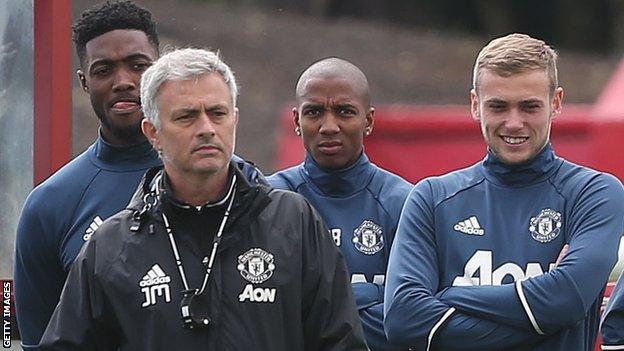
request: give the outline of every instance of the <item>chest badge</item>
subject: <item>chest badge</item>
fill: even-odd
[[[536,216],[530,219],[529,231],[532,237],[537,241],[543,243],[547,243],[555,239],[560,233],[562,225],[562,214],[549,208],[540,210],[542,211]]]
[[[147,272],[139,282],[139,286],[144,295],[145,299],[141,307],[145,308],[157,304],[158,297],[162,297],[166,303],[171,302],[170,284],[171,280],[170,276],[168,276],[158,264],[154,264]]]
[[[276,267],[274,261],[274,255],[260,248],[253,248],[238,256],[238,265],[237,267],[242,277],[252,283],[257,284],[263,283],[271,277]]]
[[[370,220],[364,220],[359,227],[354,230],[354,235],[352,240],[357,250],[367,255],[372,255],[380,251],[384,246],[384,241],[382,227]]]

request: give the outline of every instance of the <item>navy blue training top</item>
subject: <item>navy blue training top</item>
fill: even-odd
[[[353,289],[368,345],[374,350],[391,350],[396,349],[388,344],[383,329],[383,302],[385,275],[390,249],[393,242],[401,209],[412,185],[400,177],[382,169],[370,162],[367,156],[363,153],[355,164],[344,170],[331,171],[321,168],[308,153],[302,164],[276,173],[266,179],[270,184],[277,188],[294,191],[304,196],[320,213],[347,262]]]
[[[485,160],[469,168],[425,180],[416,185],[406,201],[389,262],[385,301],[385,328],[390,341],[414,346],[420,350],[451,350],[465,347],[481,350],[592,350],[597,333],[599,308],[609,274],[617,260],[618,243],[624,228],[624,191],[620,182],[613,176],[571,163],[556,156],[551,146],[547,145],[534,160],[526,164],[513,166],[505,165],[490,153]],[[555,267],[557,258],[566,242],[571,247],[561,262]]]
[[[30,350],[36,347],[57,304],[70,267],[84,243],[106,218],[125,208],[146,170],[162,163],[148,141],[134,146],[124,147],[110,145],[100,137],[94,144],[34,189],[26,200],[17,229],[15,265],[15,284],[17,316],[24,349]]]

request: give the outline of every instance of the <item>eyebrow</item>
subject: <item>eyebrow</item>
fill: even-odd
[[[487,104],[495,103],[504,104],[508,104],[508,101],[507,101],[503,99],[495,98],[490,98],[492,99],[488,99],[484,102]]]
[[[344,102],[342,103],[336,103],[335,106],[338,107],[348,107],[352,108],[357,109],[357,105],[349,102]]]
[[[346,106],[350,106],[354,107],[358,104],[353,100],[355,99],[346,98],[342,98],[337,101],[334,98],[333,106],[339,106],[343,107]],[[325,104],[325,100],[321,98],[321,101],[309,100],[303,103],[301,107],[314,106],[324,106]]]
[[[302,104],[301,109],[303,109],[307,108],[314,107],[324,106],[324,104],[320,102],[306,102]]]
[[[188,114],[199,113],[200,109],[195,107],[183,107],[172,111],[171,113],[175,115],[182,114]],[[212,112],[219,110],[225,110],[229,111],[228,106],[225,104],[217,103],[219,104],[213,105],[211,106],[206,109],[207,111]]]
[[[225,104],[218,103],[218,104],[213,105],[207,108],[206,110],[209,111],[224,110],[229,110],[228,106]]]
[[[141,53],[135,53],[137,54],[132,54],[123,58],[121,61],[127,62],[142,59],[152,62],[154,61],[153,58]],[[89,67],[89,70],[91,70],[93,66],[100,65],[110,64],[117,61],[118,60],[113,60],[108,58],[104,58],[102,59],[97,59],[92,62]]]
[[[520,103],[526,104],[531,103],[535,103],[542,104],[543,102],[542,100],[535,98],[531,98],[529,99],[520,101],[522,102]]]
[[[173,110],[172,113],[173,115],[188,114],[198,113],[200,109],[191,107],[184,107],[186,108],[181,108]]]

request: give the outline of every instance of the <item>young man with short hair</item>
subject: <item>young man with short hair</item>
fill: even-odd
[[[105,3],[84,11],[73,27],[73,38],[81,67],[77,73],[83,90],[89,94],[93,109],[100,122],[99,138],[90,147],[33,190],[26,201],[20,219],[16,240],[15,279],[16,289],[16,313],[25,350],[35,350],[58,301],[69,270],[80,249],[105,219],[125,207],[146,170],[161,163],[156,153],[143,135],[140,128],[142,117],[139,88],[141,74],[158,58],[159,42],[155,24],[149,11],[129,1],[117,1]]]
[[[513,34],[494,40],[482,49],[476,60],[471,95],[472,117],[479,122],[488,150],[487,158],[471,167],[424,180],[417,184],[405,203],[389,264],[385,304],[385,330],[390,340],[422,350],[593,350],[597,332],[599,310],[605,285],[617,258],[617,247],[624,228],[624,191],[619,180],[613,176],[571,163],[557,156],[549,140],[552,121],[561,113],[563,92],[557,81],[556,53],[543,41],[521,34]]]

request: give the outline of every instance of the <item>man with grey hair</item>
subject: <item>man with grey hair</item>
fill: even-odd
[[[303,198],[296,194],[250,183],[230,159],[234,150],[238,111],[236,107],[236,80],[230,69],[214,52],[198,49],[182,49],[164,55],[145,72],[141,81],[141,97],[146,119],[142,124],[143,131],[163,160],[164,167],[149,170],[127,209],[106,220],[77,257],[56,310],[42,340],[43,350],[367,350],[345,264],[320,216]]]

